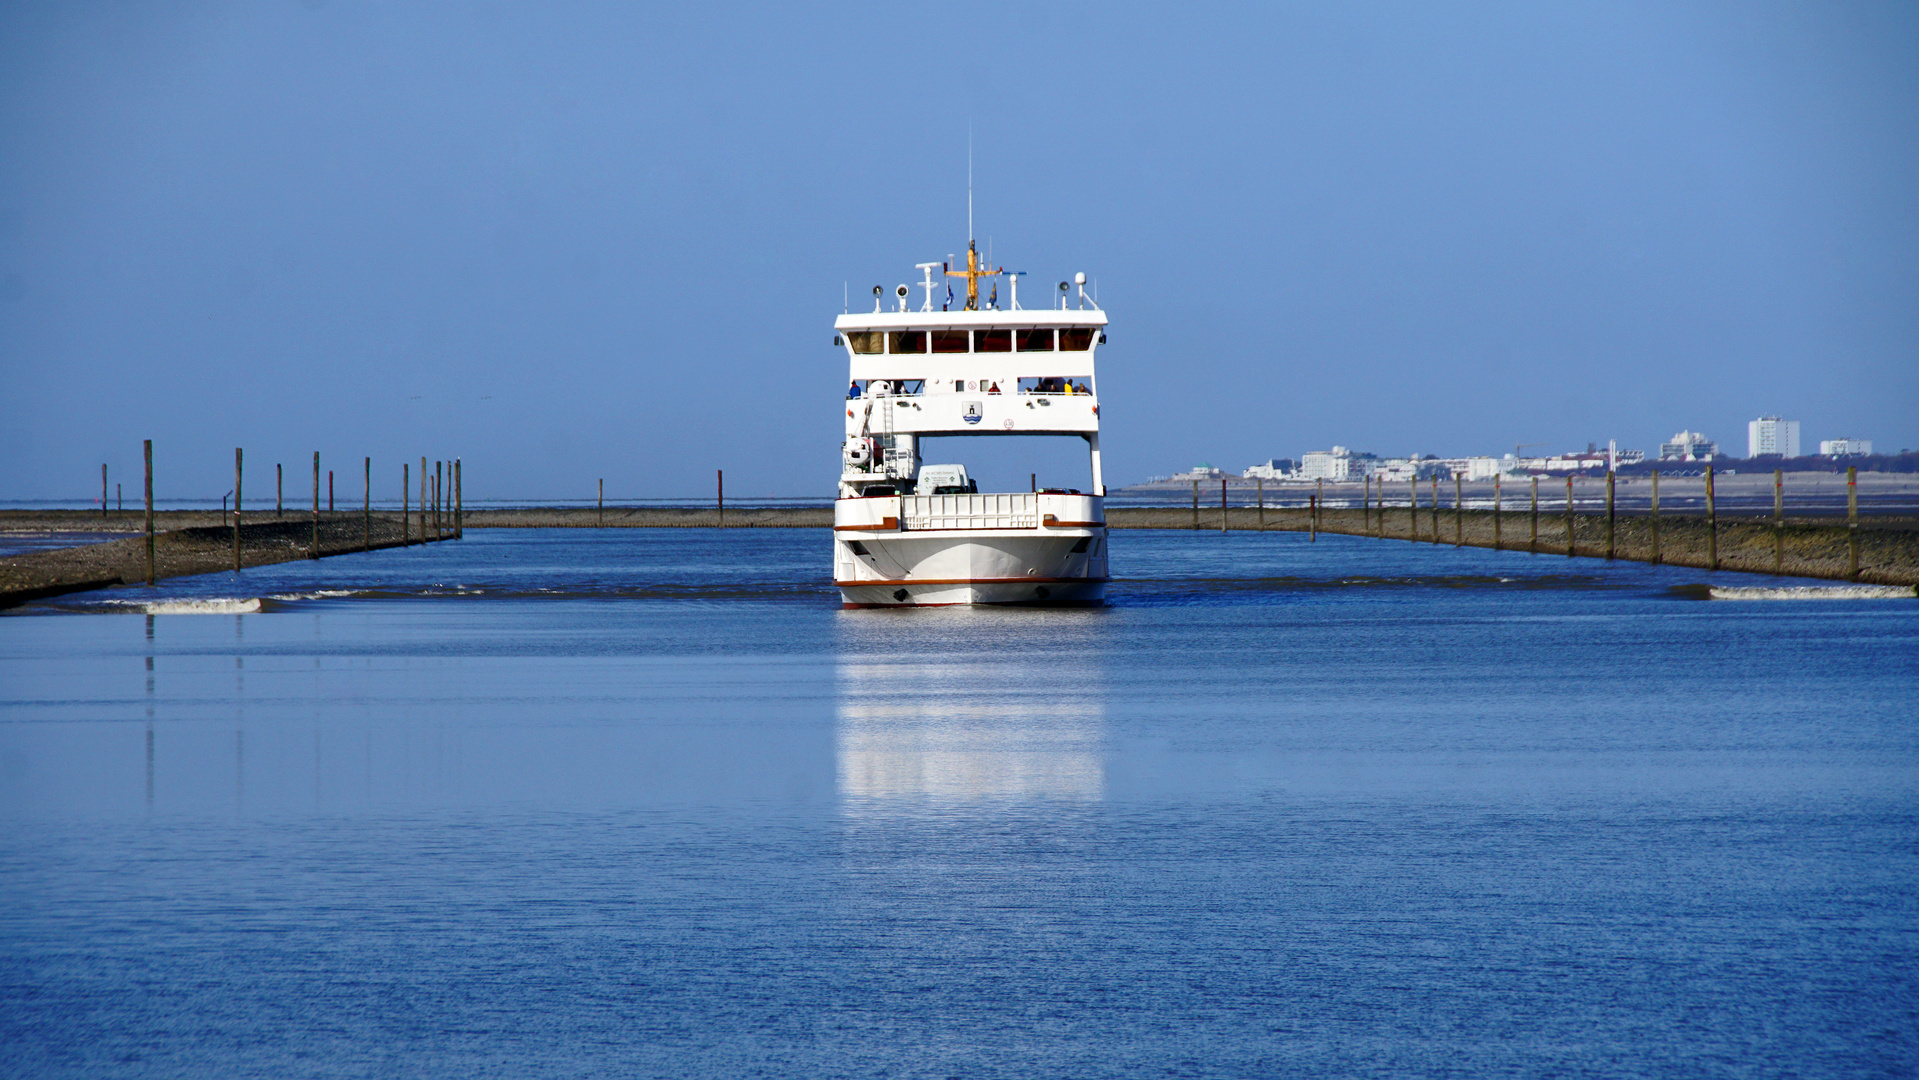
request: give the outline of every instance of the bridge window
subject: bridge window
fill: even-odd
[[[1012,331],[1004,329],[989,329],[978,332],[976,346],[977,352],[1012,352]]]
[[[932,353],[965,353],[970,351],[969,332],[964,330],[933,331],[931,337]]]
[[[884,333],[879,331],[849,331],[845,336],[855,354],[879,354],[883,352]]]
[[[1092,328],[1062,328],[1059,332],[1059,350],[1064,351],[1085,351],[1090,350],[1095,332]]]
[[[1030,329],[1017,331],[1017,352],[1054,351],[1054,331],[1050,329]]]
[[[896,354],[927,353],[927,334],[923,331],[896,331],[888,333],[889,346],[887,352]]]

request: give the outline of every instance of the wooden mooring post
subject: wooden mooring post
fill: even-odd
[[[1463,504],[1462,500],[1463,486],[1463,479],[1455,472],[1455,547],[1463,547]]]
[[[428,483],[427,460],[423,455],[420,460],[419,495],[419,535],[421,544],[427,543],[427,494]]]
[[[1363,478],[1362,515],[1362,533],[1371,528],[1371,477],[1369,475]]]
[[[1316,487],[1311,509],[1313,537],[1316,541],[1316,534],[1321,525],[1321,509],[1324,504],[1323,488],[1324,478],[1316,478]]]
[[[434,469],[432,485],[433,503],[432,517],[435,541],[443,539],[445,535],[443,510],[445,505],[443,479],[443,462],[437,459],[434,463]]]
[[[283,518],[283,467],[282,463],[276,463],[276,520]]]
[[[1222,476],[1221,483],[1221,518],[1220,531],[1224,534],[1228,528],[1229,509],[1228,504],[1228,480]]]
[[[1859,577],[1860,547],[1858,514],[1856,466],[1848,466],[1847,473],[1848,560],[1848,580],[1857,581]]]
[[[1774,508],[1773,523],[1774,555],[1774,574],[1781,574],[1783,570],[1783,469],[1776,469],[1774,476]]]
[[[1652,469],[1650,479],[1651,484],[1650,499],[1650,563],[1656,565],[1661,562],[1660,537],[1660,506],[1659,473],[1657,469]]]
[[[108,465],[104,462],[101,467],[101,497],[100,502],[103,520],[109,515],[110,508],[108,474]]]
[[[238,573],[242,568],[241,516],[242,497],[243,453],[242,448],[236,447],[234,467],[234,508],[232,541],[234,571]]]
[[[463,539],[464,517],[463,494],[463,459],[454,459],[453,465],[454,473],[453,485],[455,504],[454,534],[456,539]]]
[[[1713,466],[1707,465],[1705,472],[1705,503],[1708,532],[1708,569],[1716,571],[1719,565],[1718,561],[1716,523],[1716,511]]]
[[[1256,477],[1256,498],[1258,510],[1257,515],[1257,528],[1263,531],[1265,526],[1264,517],[1263,490],[1263,477]]]
[[[604,526],[604,481],[602,477],[598,481],[598,515],[597,526],[603,528]]]
[[[149,587],[155,584],[156,576],[156,555],[153,486],[153,466],[152,439],[144,440],[143,453],[145,464],[145,537],[146,583]]]
[[[724,528],[724,499],[723,470],[716,470],[717,527]]]
[[[330,469],[327,472],[327,511],[332,514],[335,510],[334,471]],[[236,508],[238,504],[236,491]]]
[[[411,545],[411,516],[410,501],[411,483],[409,462],[403,462],[403,481],[402,485],[403,503],[402,523],[403,527],[403,547]]]
[[[1199,528],[1199,480],[1193,480],[1192,488],[1191,530],[1196,532]],[[1034,489],[1036,492],[1036,475],[1035,473]]]
[[[1309,496],[1309,541],[1316,542],[1318,527],[1319,501],[1320,495],[1316,493]]]
[[[1574,515],[1574,477],[1569,474],[1566,481],[1565,525],[1566,531],[1566,555],[1570,558],[1575,556],[1576,552],[1575,524]]]
[[[1409,541],[1414,542],[1418,541],[1417,514],[1417,482],[1416,475],[1409,479]]]
[[[1496,473],[1494,478],[1493,511],[1493,546],[1495,550],[1500,550],[1502,546],[1501,539],[1501,524],[1502,474]]]
[[[310,558],[316,560],[320,557],[319,550],[319,502],[320,454],[317,450],[313,454],[313,489],[311,527],[311,541]]]
[[[371,482],[370,455],[364,459],[364,478],[365,482],[363,508],[363,551],[371,551],[370,489]]]
[[[1615,472],[1609,468],[1606,475],[1606,518],[1605,541],[1605,558],[1610,561],[1615,558]]]
[[[1528,552],[1537,554],[1539,526],[1539,481],[1536,475],[1531,478],[1531,526]]]
[[[1430,542],[1436,545],[1440,542],[1439,537],[1439,490],[1436,474],[1429,478],[1431,486],[1431,535]]]

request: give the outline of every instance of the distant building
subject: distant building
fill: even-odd
[[[1462,457],[1464,458],[1438,459],[1432,464],[1444,466],[1449,477],[1458,477],[1467,481],[1474,481],[1490,479],[1502,472],[1511,462],[1492,457]]]
[[[1202,462],[1198,464],[1190,471],[1165,478],[1166,481],[1181,482],[1189,482],[1198,481],[1202,482],[1217,481],[1228,477],[1227,473],[1207,463]]]
[[[1662,444],[1660,450],[1660,460],[1712,460],[1719,455],[1719,446],[1701,433],[1682,431],[1674,435],[1671,441]]]
[[[1630,449],[1616,450],[1616,464],[1621,465],[1630,465],[1642,463],[1647,458],[1644,450]]]
[[[1399,458],[1377,459],[1370,463],[1368,475],[1381,483],[1440,478],[1450,478],[1451,472],[1445,463],[1436,458]]]
[[[1782,419],[1776,415],[1752,420],[1748,426],[1748,456],[1777,455],[1790,458],[1800,456],[1800,425],[1798,421]]]
[[[1563,473],[1596,470],[1603,473],[1607,469],[1609,462],[1608,453],[1594,450],[1586,452],[1555,455],[1546,457],[1518,458],[1508,462],[1508,471],[1532,473],[1541,472]]]
[[[1873,453],[1871,440],[1843,437],[1838,439],[1822,440],[1819,444],[1819,455],[1832,457],[1869,455]]]
[[[1278,458],[1254,465],[1244,470],[1241,477],[1249,479],[1268,479],[1275,480],[1293,477],[1298,465],[1293,459]]]
[[[1335,482],[1358,481],[1367,475],[1370,465],[1378,459],[1370,453],[1355,452],[1343,446],[1335,446],[1329,451],[1316,451],[1303,453],[1296,478],[1309,481],[1322,479]]]

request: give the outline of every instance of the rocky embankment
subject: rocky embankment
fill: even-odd
[[[140,532],[123,539],[0,556],[0,608],[44,597],[146,581],[146,537]],[[398,516],[373,515],[370,529],[360,513],[332,513],[320,515],[316,556],[312,518],[243,523],[241,531],[241,566],[248,567],[397,546],[407,542]],[[158,579],[228,570],[234,566],[233,531],[230,525],[200,524],[175,527],[155,534],[154,577]],[[70,518],[56,514],[0,516],[0,526],[12,531],[61,532],[105,532],[100,514]],[[208,517],[217,521],[218,515],[169,514],[170,519]],[[411,542],[421,543],[416,517]]]

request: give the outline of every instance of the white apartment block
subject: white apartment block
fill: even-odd
[[[1322,479],[1332,482],[1358,481],[1368,474],[1369,465],[1378,459],[1372,454],[1355,452],[1343,446],[1335,446],[1329,451],[1316,451],[1303,453],[1296,478],[1309,481]]]
[[[1843,437],[1838,439],[1822,440],[1819,444],[1819,455],[1837,457],[1841,456],[1872,455],[1872,445],[1871,440]]]
[[[1775,454],[1790,458],[1800,456],[1800,422],[1792,420],[1785,420],[1778,416],[1770,416],[1752,420],[1748,426],[1748,457],[1757,457],[1762,455]]]

